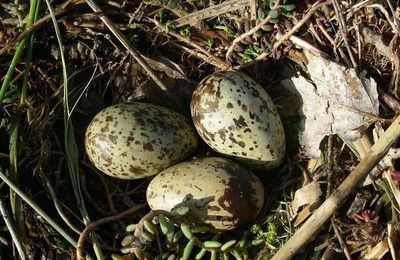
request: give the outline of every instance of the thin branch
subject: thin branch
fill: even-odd
[[[336,49],[339,51],[340,55],[343,59],[347,66],[349,67],[351,66],[351,62],[350,61],[344,53],[341,47],[336,48],[335,42],[334,40],[329,33],[325,28],[321,22],[322,21],[317,20],[317,26],[318,28],[328,40],[330,42],[334,49],[335,51]]]
[[[150,20],[159,28],[159,29],[168,34],[173,36],[179,40],[198,50],[200,52],[206,55],[208,59],[212,60],[212,63],[222,70],[226,70],[230,68],[230,64],[217,57],[211,53],[202,46],[195,42],[181,35],[175,31],[171,29],[167,29],[157,21],[153,19]],[[210,63],[211,62],[206,59],[204,60],[206,61]]]
[[[143,203],[113,216],[103,218],[93,222],[86,226],[86,227],[80,235],[76,249],[77,256],[78,260],[84,260],[85,258],[83,253],[84,245],[85,242],[88,237],[93,230],[97,227],[101,225],[109,223],[118,221],[137,212],[138,211],[143,209],[147,207],[147,203]]]
[[[183,17],[177,19],[173,21],[174,26],[177,28],[187,25],[194,25],[199,22],[208,18],[216,16],[245,7],[249,5],[249,0],[230,0],[217,5],[211,6],[207,8],[191,13]]]
[[[100,18],[103,22],[114,35],[121,43],[130,53],[133,57],[142,67],[159,87],[162,90],[167,91],[167,87],[159,78],[156,74],[143,58],[141,55],[133,46],[112,21],[103,13],[101,8],[97,4],[94,0],[84,0],[89,5],[91,9],[95,12],[101,13]]]
[[[351,62],[352,62],[354,68],[357,68],[357,62],[356,62],[347,37],[348,33],[347,30],[346,23],[344,20],[343,15],[341,12],[340,6],[339,5],[338,0],[332,0],[337,19],[342,35],[342,37],[346,45],[347,50],[349,54]]]
[[[329,5],[332,3],[330,1],[322,2],[322,3],[319,1],[313,5],[307,13],[291,30],[281,37],[279,39],[273,46],[273,48],[272,52],[276,50],[283,42],[287,40],[303,26],[314,14],[317,10],[324,6]],[[262,58],[259,57],[255,58],[257,59],[257,60]]]
[[[230,57],[236,45],[243,40],[248,37],[254,34],[255,33],[268,23],[270,19],[270,15],[268,15],[262,22],[258,24],[250,30],[246,32],[235,38],[231,45],[228,49],[226,55],[226,61]],[[277,9],[280,3],[280,0],[276,0],[276,1],[272,9],[273,10]]]
[[[301,248],[308,242],[314,238],[316,234],[337,209],[343,204],[349,195],[353,193],[358,186],[365,178],[368,174],[382,158],[393,144],[400,136],[400,116],[395,119],[395,120],[376,143],[372,147],[368,153],[341,184],[332,194],[303,225],[283,246],[274,256],[271,260],[285,259],[289,259]]]
[[[352,260],[352,258],[344,240],[336,223],[334,218],[332,218],[331,221],[332,225],[334,229],[335,234],[340,244],[347,259],[348,260]]]
[[[332,3],[329,1],[321,2],[319,1],[314,4],[303,18],[289,31],[286,34],[279,38],[279,39],[273,46],[273,50],[269,53],[263,53],[258,56],[257,56],[255,60],[236,67],[234,68],[239,70],[245,67],[246,67],[250,66],[259,61],[264,59],[265,58],[271,53],[275,51],[283,42],[287,40],[301,28],[314,14],[318,9],[324,6],[330,5]]]

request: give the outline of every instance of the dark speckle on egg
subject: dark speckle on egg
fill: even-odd
[[[225,230],[229,230],[237,227],[242,224],[250,221],[256,217],[262,208],[264,201],[264,193],[263,186],[259,179],[245,167],[229,159],[214,157],[209,157],[180,163],[169,168],[163,171],[152,180],[147,189],[147,201],[153,210],[160,209],[169,211],[178,206],[186,206],[190,208],[190,218],[200,221],[200,224],[212,224],[216,229]]]
[[[194,124],[199,134],[208,145],[217,152],[230,156],[236,157],[244,162],[260,168],[267,169],[275,167],[281,163],[285,153],[285,138],[282,123],[272,100],[264,89],[252,79],[246,75],[239,72],[228,71],[215,73],[202,80],[196,88],[192,96],[191,105],[191,112]],[[259,144],[257,146],[251,145],[255,143]],[[246,147],[252,146],[251,150]]]
[[[187,158],[196,148],[197,144],[197,137],[194,129],[191,125],[190,121],[180,114],[166,108],[149,104],[136,102],[129,104],[118,104],[107,108],[97,114],[88,127],[85,136],[85,147],[89,158],[96,167],[108,175],[124,179],[131,179],[142,178],[156,174],[168,167]]]

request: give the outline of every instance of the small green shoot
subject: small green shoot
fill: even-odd
[[[214,44],[214,40],[212,39],[206,39],[204,42],[204,43],[207,47],[208,50],[212,50],[210,49],[212,48]]]
[[[184,29],[182,29],[180,30],[180,34],[186,38],[189,39],[193,36],[192,35],[191,31],[189,27],[188,27]]]
[[[236,36],[237,32],[233,27],[226,24],[222,25],[217,25],[213,28],[218,29],[225,31],[228,35],[232,37]]]

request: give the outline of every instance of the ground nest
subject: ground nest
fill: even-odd
[[[398,1],[369,1],[215,0],[148,0],[144,1],[102,0],[30,1],[17,0],[0,4],[0,105],[0,144],[1,210],[0,256],[5,259],[71,259],[290,259],[397,259],[400,254],[400,185],[398,138],[399,134],[400,90],[400,7]],[[260,178],[265,191],[265,202],[260,213],[251,221],[233,230],[222,232],[195,222],[190,208],[180,205],[169,211],[150,209],[146,201],[146,190],[152,177],[130,180],[123,180],[107,176],[93,165],[84,148],[85,131],[95,115],[104,108],[119,103],[143,102],[165,107],[190,118],[190,105],[192,94],[201,80],[214,73],[228,70],[241,71],[262,86],[271,97],[282,120],[286,138],[286,152],[282,163],[273,170],[252,170]],[[187,160],[220,155],[200,139],[199,145]]]

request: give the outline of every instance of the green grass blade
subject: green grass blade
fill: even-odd
[[[8,88],[10,83],[16,67],[25,48],[25,46],[28,40],[26,36],[24,39],[23,39],[19,42],[15,52],[10,66],[7,72],[1,87],[0,90],[0,105],[2,105]],[[30,4],[30,8],[27,21],[26,24],[25,29],[28,29],[33,24],[35,16],[37,4],[38,0],[32,0]]]
[[[72,123],[69,119],[69,115],[70,111],[69,109],[68,90],[68,81],[66,61],[65,61],[63,44],[61,38],[61,34],[52,8],[48,0],[46,0],[46,3],[51,16],[60,50],[61,60],[62,64],[63,80],[63,91],[64,121],[64,140],[67,163],[76,201],[84,222],[86,225],[90,224],[90,220],[84,202],[82,194],[80,187],[80,183],[78,161],[78,149],[76,144],[74,132]],[[91,237],[93,242],[93,248],[98,259],[104,259],[101,249],[96,237],[97,237],[95,233],[91,233]]]
[[[75,247],[77,246],[77,242],[66,232],[45,212],[35,203],[31,200],[27,194],[26,194],[8,178],[4,175],[3,171],[0,168],[0,177],[16,194],[20,197],[31,207],[59,233],[61,235],[73,246]]]

